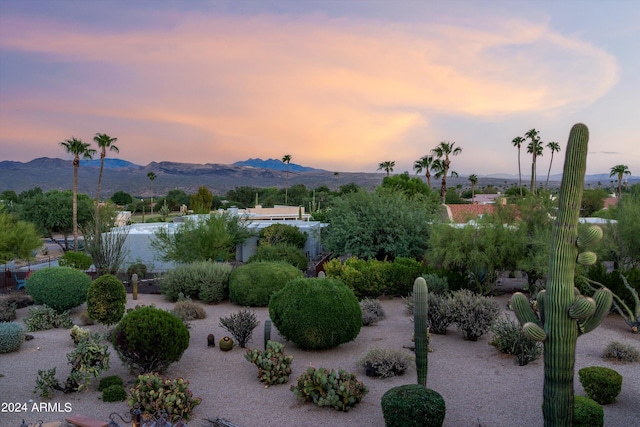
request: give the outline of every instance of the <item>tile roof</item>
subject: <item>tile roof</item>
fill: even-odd
[[[449,205],[445,205],[447,208],[447,212],[450,220],[455,223],[467,223],[468,221],[476,219],[480,216],[486,214],[491,214],[495,213],[496,206],[493,204],[451,204]]]

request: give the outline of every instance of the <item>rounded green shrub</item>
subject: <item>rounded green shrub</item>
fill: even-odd
[[[25,333],[23,328],[18,323],[12,322],[0,323],[0,353],[7,353],[19,350],[24,340]]]
[[[615,402],[616,397],[620,393],[623,379],[621,375],[613,369],[602,367],[593,366],[583,368],[578,371],[580,382],[589,397],[601,405],[607,404]]]
[[[589,398],[582,396],[574,396],[574,408],[573,427],[604,427],[604,410],[600,404]]]
[[[147,266],[143,263],[135,263],[130,265],[127,269],[127,276],[130,277],[134,274],[138,274],[137,275],[141,280],[146,275],[147,271]]]
[[[115,324],[121,319],[124,314],[126,302],[126,291],[121,281],[115,275],[107,274],[99,277],[90,284],[87,294],[87,310],[90,318],[103,324],[108,325]]]
[[[62,312],[78,306],[84,303],[87,298],[87,292],[91,282],[90,277],[82,271],[69,267],[48,267],[36,271],[31,274],[27,280],[25,288],[27,293],[33,297],[35,304],[43,304],[52,308],[58,312]]]
[[[258,307],[263,306],[268,306],[270,297],[273,293],[283,288],[290,281],[303,276],[302,272],[292,265],[285,262],[267,262],[265,261],[246,264],[237,268],[231,273],[229,281],[229,297],[231,302],[244,306]]]
[[[339,281],[327,278],[299,278],[291,281],[281,290],[273,294],[269,303],[269,313],[273,323],[284,338],[293,342],[300,348],[309,350],[320,349],[327,349],[354,340],[358,335],[362,326],[362,315],[359,303],[352,290]]]
[[[98,386],[98,391],[103,391],[107,388],[111,386],[116,385],[124,386],[124,382],[122,378],[116,375],[110,375],[112,376],[108,376],[101,379]]]
[[[93,262],[92,258],[87,253],[81,252],[70,251],[65,253],[58,261],[59,266],[64,266],[74,268],[83,271],[87,270]]]
[[[114,384],[106,388],[102,392],[102,400],[105,402],[113,402],[122,401],[126,400],[128,395],[126,390],[124,389],[123,385]]]
[[[302,250],[292,245],[280,243],[282,244],[262,246],[258,246],[255,254],[251,256],[247,262],[250,263],[261,261],[283,261],[288,263],[303,271],[307,269],[308,263],[308,259]]]
[[[386,427],[439,427],[443,424],[446,413],[446,406],[443,397],[435,391],[418,384],[409,384],[392,388],[385,393],[381,400],[381,404]]]
[[[189,343],[190,334],[184,323],[172,313],[150,306],[143,306],[127,313],[117,325],[112,335],[112,343],[122,361],[132,367],[139,369],[144,372],[162,371],[172,363],[180,360]]]

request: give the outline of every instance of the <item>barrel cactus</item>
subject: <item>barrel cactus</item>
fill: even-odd
[[[595,262],[595,253],[585,251],[602,237],[602,231],[592,226],[583,237],[578,238],[578,226],[588,147],[588,128],[582,124],[576,124],[570,131],[559,198],[559,208],[552,235],[548,278],[546,291],[541,291],[537,297],[538,314],[534,312],[526,296],[520,293],[513,294],[512,302],[514,311],[526,335],[530,338],[544,343],[544,363],[543,410],[545,426],[568,426],[572,425],[574,402],[574,373],[576,342],[579,335],[589,332],[598,326],[609,311],[612,301],[612,292],[605,288],[600,289],[590,298],[582,296],[574,286],[574,280],[576,263],[590,264]]]

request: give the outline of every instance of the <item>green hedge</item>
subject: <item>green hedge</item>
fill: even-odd
[[[286,244],[278,244],[274,245],[258,246],[255,254],[250,257],[247,263],[250,263],[264,261],[283,261],[288,263],[303,271],[307,270],[308,264],[308,259],[302,250],[292,245]]]
[[[160,288],[162,294],[171,301],[177,301],[181,294],[185,297],[199,299],[204,302],[211,303],[215,303],[220,302],[228,298],[229,279],[233,268],[230,264],[217,262],[205,261],[199,261],[178,267],[165,273],[162,277]]]
[[[297,268],[290,264],[285,262],[254,262],[236,268],[231,274],[229,281],[229,297],[232,302],[243,306],[258,307],[268,305],[271,295],[283,288],[290,281],[303,276],[302,272]]]

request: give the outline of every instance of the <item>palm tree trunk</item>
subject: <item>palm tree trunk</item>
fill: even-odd
[[[442,205],[443,204],[445,204],[446,200],[447,185],[446,182],[446,170],[445,173],[443,176],[442,181],[440,195]]]
[[[520,146],[518,146],[518,162],[519,176],[519,180],[520,196],[524,195],[523,194],[522,189],[522,180],[521,171]]]
[[[553,160],[553,152],[552,150],[550,164],[546,181],[545,186],[545,190],[548,186],[548,183]]]
[[[77,210],[77,189],[78,173],[79,159],[74,161],[74,176],[73,181],[72,204],[72,221],[73,225],[74,245],[74,251],[77,252],[78,250],[78,233]]]
[[[107,154],[103,151],[101,154],[101,165],[100,167],[98,183],[96,200],[95,215],[94,222],[95,220],[95,236],[97,237],[99,233],[99,208],[101,188],[101,182],[103,173],[104,159]]]
[[[532,168],[531,185],[531,191],[534,195],[536,193],[535,188],[535,184],[536,178],[535,173],[536,175],[536,156],[535,152],[533,154]],[[534,147],[534,151],[535,151],[535,146]]]
[[[428,184],[430,190],[432,189],[430,179],[431,175],[427,169],[426,176]]]

